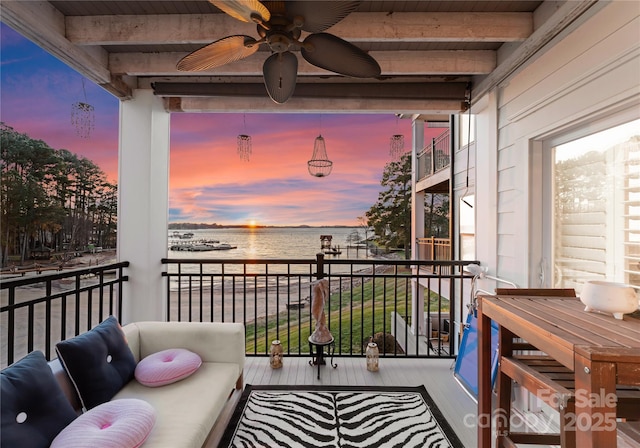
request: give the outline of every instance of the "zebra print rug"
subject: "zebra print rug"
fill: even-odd
[[[247,385],[221,440],[218,448],[332,448],[375,448],[448,447],[463,448],[461,443],[434,403],[424,387],[400,387],[388,388],[361,386],[256,386]]]

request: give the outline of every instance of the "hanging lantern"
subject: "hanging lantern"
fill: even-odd
[[[72,104],[71,113],[71,124],[75,127],[77,135],[82,138],[89,138],[94,128],[95,120],[94,111],[94,107],[87,102],[83,77],[82,83],[84,98],[84,102],[77,102]]]
[[[244,134],[240,134],[237,138],[237,152],[241,159],[248,162],[251,154],[252,153],[252,149],[251,136]]]
[[[404,136],[400,134],[394,134],[390,139],[390,147],[389,154],[393,160],[399,160],[402,155],[405,151],[404,150]]]
[[[333,162],[329,160],[326,152],[325,141],[323,137],[320,134],[315,141],[312,159],[308,161],[308,170],[311,175],[317,177],[323,177],[328,176],[331,172]]]
[[[366,362],[367,370],[370,371],[375,372],[379,370],[379,350],[376,343],[369,342],[367,346],[366,353]]]
[[[243,123],[244,125],[243,129],[245,133],[238,135],[237,140],[237,152],[241,159],[248,162],[252,153],[252,147],[251,136],[246,133],[246,118],[243,114]]]

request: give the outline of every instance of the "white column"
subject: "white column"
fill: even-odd
[[[120,103],[120,122],[118,198],[118,260],[131,262],[128,269],[129,281],[124,283],[123,300],[123,323],[146,320],[166,320],[166,289],[163,285],[161,258],[167,257],[169,161],[170,133],[170,114],[164,110],[162,100],[154,95],[151,90],[135,90],[133,99]]]
[[[417,192],[416,186],[417,182],[417,155],[424,147],[424,121],[416,118],[412,123],[412,188],[411,192],[412,196],[411,234],[412,254],[412,259],[418,259],[416,238],[424,237],[424,192]],[[412,280],[412,316],[411,329],[413,333],[424,331],[422,327],[423,323],[424,303],[424,288],[419,285],[416,280]]]
[[[497,245],[498,227],[497,223],[498,205],[497,180],[498,160],[498,119],[497,100],[495,92],[490,92],[473,107],[472,111],[476,116],[476,142],[474,184],[475,196],[474,210],[475,214],[475,236],[476,258],[493,273],[500,275],[497,271],[497,260],[498,256]],[[494,286],[490,280],[481,280],[478,287],[492,292]],[[482,181],[475,181],[477,179],[482,179]]]

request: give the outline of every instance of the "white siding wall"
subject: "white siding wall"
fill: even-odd
[[[477,179],[489,183],[481,197],[478,190],[476,221],[478,225],[476,240],[483,242],[477,246],[478,259],[489,267],[491,273],[524,286],[539,286],[539,263],[542,256],[542,246],[549,241],[542,241],[541,176],[537,163],[543,140],[623,110],[640,110],[640,1],[614,1],[560,40],[556,39],[544,52],[482,100],[486,106],[478,112],[478,157],[489,158],[478,166]],[[490,152],[496,148],[492,143],[491,133],[497,134],[497,159],[492,167]],[[465,173],[458,171],[455,185],[459,187]],[[491,129],[493,118],[497,114],[497,128]],[[462,169],[464,165],[456,160],[456,168]],[[494,193],[498,203],[492,207]]]

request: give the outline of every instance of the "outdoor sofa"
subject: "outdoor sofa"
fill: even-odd
[[[150,405],[153,413],[152,429],[147,434],[142,448],[199,448],[208,445],[214,425],[235,389],[242,389],[245,354],[244,325],[235,323],[149,322],[134,323],[120,327],[112,316],[112,336],[114,320],[121,336],[123,332],[136,364],[150,355],[170,349],[185,349],[198,355],[201,360],[196,370],[184,378],[170,384],[153,387],[144,386],[135,378],[128,380],[105,404],[136,402],[144,401]],[[46,420],[54,415],[59,419],[64,417],[65,408],[51,402],[56,394],[66,398],[77,415],[81,415],[84,408],[90,407],[85,416],[92,412],[95,405],[87,402],[94,398],[76,392],[82,377],[72,370],[71,379],[63,365],[72,363],[68,350],[78,339],[86,346],[86,337],[93,337],[92,341],[109,339],[109,335],[96,336],[94,331],[105,325],[105,321],[89,332],[64,342],[66,347],[56,346],[59,358],[47,363],[40,352],[28,354],[20,367],[20,360],[3,370],[2,387],[2,447],[13,431],[24,431],[33,442],[39,429],[44,429],[45,438],[63,434],[59,429],[43,428],[49,424]],[[18,412],[26,406],[22,401],[12,413],[10,396],[25,384],[46,381],[46,376],[31,367],[39,362],[50,368],[53,385],[57,382],[61,390],[43,383],[43,389],[49,389],[43,398],[25,413]],[[103,358],[105,353],[114,351],[97,347],[89,353],[84,352],[80,365],[93,363],[92,357]],[[114,353],[113,362],[109,353],[109,369],[122,369],[116,362],[118,355]],[[34,392],[25,393],[18,391],[17,403],[26,395],[34,396]],[[24,423],[36,424],[42,428],[28,428]],[[63,429],[69,429],[72,423],[81,418],[73,415],[74,420]],[[36,412],[46,412],[49,416],[37,416]],[[23,424],[14,424],[22,418]],[[111,372],[110,376],[119,376]]]

